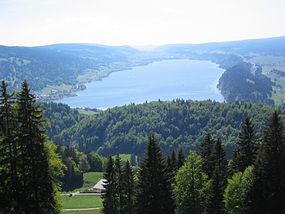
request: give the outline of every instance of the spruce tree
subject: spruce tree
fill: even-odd
[[[212,178],[213,174],[214,167],[215,163],[215,158],[214,160],[213,153],[214,141],[209,133],[208,133],[204,139],[200,146],[200,154],[202,158],[202,168],[205,173],[210,177],[208,178]]]
[[[182,148],[179,149],[177,164],[178,169],[184,164],[185,160],[185,158],[184,153]]]
[[[146,155],[139,168],[138,177],[137,191],[136,196],[136,212],[142,214],[154,214],[152,213],[160,214],[164,214],[173,213],[172,203],[171,193],[167,187],[167,179],[168,179],[160,148],[159,147],[156,142],[154,135],[150,135],[149,138]]]
[[[103,213],[106,214],[112,214],[117,213],[116,206],[116,198],[115,194],[116,190],[115,177],[114,163],[112,157],[110,156],[108,160],[108,161],[105,173],[104,174],[105,184],[103,185],[105,189],[105,193],[102,195],[103,201]]]
[[[122,190],[123,196],[123,201],[122,212],[120,213],[127,214],[133,214],[134,212],[134,178],[132,169],[130,164],[129,161],[127,161],[124,167],[123,174],[122,173],[123,186]]]
[[[115,189],[115,193],[114,191],[115,197],[115,205],[117,212],[117,214],[123,214],[124,201],[123,188],[123,175],[122,162],[120,156],[118,155],[120,154],[116,155],[114,166],[114,172],[115,180],[114,178]]]
[[[256,143],[256,139],[254,131],[254,127],[251,120],[247,117],[242,125],[242,129],[239,135],[238,141],[236,143],[236,147],[234,151],[234,159],[233,157],[234,164],[236,171],[240,171],[243,172],[248,166],[253,165],[256,154],[256,150],[257,148]]]
[[[18,185],[17,168],[16,159],[17,161],[17,148],[14,135],[15,124],[14,121],[15,121],[13,109],[13,95],[10,95],[7,91],[7,84],[2,80],[0,91],[0,207],[6,212],[18,212],[17,201],[18,196],[17,189]]]
[[[56,188],[50,175],[48,157],[47,151],[44,145],[47,140],[44,128],[45,122],[42,111],[36,104],[35,97],[31,94],[26,81],[23,82],[21,91],[17,95],[17,139],[19,146],[19,151],[21,163],[20,170],[19,170],[21,185],[21,190],[18,191],[21,196],[19,201],[22,208],[22,213],[59,213],[59,211],[55,197]]]
[[[285,213],[285,203],[284,205],[285,197],[285,145],[284,130],[282,122],[280,116],[275,111],[269,121],[268,125],[264,133],[263,140],[262,144],[259,150],[254,166],[254,181],[252,190],[249,195],[251,203],[250,206],[250,213]]]
[[[171,154],[171,164],[174,172],[175,171],[176,172],[178,164],[178,163],[175,151],[173,150]]]
[[[223,194],[227,184],[227,162],[225,150],[222,145],[222,144],[219,138],[215,143],[214,146],[214,151],[213,149],[212,157],[214,161],[214,165],[212,177],[212,185],[213,183],[212,190],[213,196],[211,201],[212,213],[214,214],[218,214],[223,213],[224,206],[223,201]]]

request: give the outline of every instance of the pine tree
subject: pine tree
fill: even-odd
[[[264,132],[263,141],[258,153],[254,166],[254,181],[252,190],[249,195],[251,203],[250,206],[250,213],[285,213],[285,203],[284,205],[285,197],[285,145],[284,130],[282,122],[280,116],[275,111],[269,121],[268,126]]]
[[[103,185],[105,189],[105,193],[102,195],[103,199],[103,213],[106,214],[112,214],[117,213],[116,206],[116,199],[115,194],[116,190],[115,177],[114,163],[112,157],[110,156],[108,160],[108,161],[105,173],[104,174],[105,184]]]
[[[256,150],[257,148],[256,143],[256,139],[254,131],[254,126],[252,125],[252,121],[247,117],[242,125],[242,129],[240,133],[239,134],[239,138],[236,144],[236,149],[235,147],[233,162],[234,160],[234,165],[236,169],[236,171],[240,171],[243,172],[248,166],[253,165],[256,154]]]
[[[223,213],[224,206],[223,201],[223,194],[227,184],[227,163],[226,154],[221,142],[219,138],[215,143],[214,145],[214,149],[212,155],[213,160],[215,161],[214,164],[213,172],[212,177],[213,190],[212,204],[211,202],[212,209],[212,213],[214,214],[218,214]]]
[[[171,154],[171,164],[174,172],[176,172],[178,164],[175,151],[173,150]]]
[[[122,162],[120,156],[118,155],[120,154],[116,155],[114,166],[114,173],[115,177],[114,181],[115,185],[115,193],[114,191],[115,197],[115,206],[118,214],[123,214],[124,201],[123,198],[124,198],[123,191],[123,177]]]
[[[184,164],[185,160],[185,158],[184,153],[182,148],[179,149],[177,164],[178,166],[177,165],[178,169]]]
[[[204,139],[200,146],[200,154],[202,158],[202,168],[205,173],[210,177],[208,178],[212,178],[213,174],[214,167],[215,161],[215,160],[212,154],[213,152],[214,141],[209,133],[208,133]]]
[[[139,168],[138,177],[137,191],[136,196],[136,212],[142,214],[154,214],[152,213],[160,214],[164,214],[173,213],[172,203],[171,193],[168,188],[164,188],[167,186],[167,175],[160,148],[156,143],[154,135],[150,135],[149,138],[149,143],[148,143],[146,156],[142,162]]]
[[[44,128],[45,120],[44,121],[42,111],[36,104],[35,97],[31,94],[26,81],[22,83],[22,90],[17,95],[17,138],[19,145],[19,149],[21,164],[20,171],[21,189],[19,193],[21,196],[20,201],[22,209],[22,213],[59,213],[59,211],[55,197],[56,188],[50,175],[48,157],[47,151],[44,144],[47,140]]]
[[[123,194],[123,203],[122,212],[120,213],[127,214],[133,214],[134,212],[134,178],[132,169],[130,164],[129,161],[127,161],[124,168],[122,176],[123,182],[123,190],[122,188]]]
[[[14,135],[15,124],[14,121],[13,102],[13,95],[10,95],[7,91],[7,85],[4,80],[2,82],[0,92],[0,154],[0,206],[0,212],[3,208],[7,212],[18,212],[17,201],[18,196],[17,191],[18,183],[17,170],[17,166],[16,162],[17,158],[17,148]]]

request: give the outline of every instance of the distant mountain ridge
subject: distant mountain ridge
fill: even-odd
[[[253,54],[281,55],[285,55],[285,36],[280,36],[282,37],[277,37],[257,39],[251,39],[235,41],[219,42],[214,42],[198,44],[172,44],[160,46],[154,50],[159,51],[173,51],[171,52],[180,51],[221,51],[221,50],[229,53],[240,54],[246,56],[250,53]]]
[[[239,68],[246,67],[241,65],[245,63],[251,63],[251,67],[237,85],[241,88],[245,88],[252,95],[248,96],[244,93],[239,94],[239,89],[232,87],[231,83],[224,83],[231,79],[232,74],[239,75],[245,72],[236,69],[224,78],[220,79],[219,88],[227,101],[248,101],[257,94],[259,98],[252,101],[272,103],[271,97],[282,104],[283,94],[285,98],[285,86],[282,79],[285,71],[285,36],[272,38],[243,40],[239,41],[196,44],[173,44],[160,46],[148,51],[139,50],[129,46],[111,46],[96,44],[86,44],[82,43],[78,44],[69,43],[63,44],[56,44],[34,47],[4,46],[0,46],[0,78],[7,81],[11,90],[17,90],[23,80],[27,80],[31,86],[32,90],[45,100],[51,99],[52,100],[72,95],[78,90],[84,89],[84,84],[90,81],[99,80],[107,76],[112,72],[128,69],[138,65],[143,65],[154,61],[168,59],[186,59],[209,60],[218,64],[227,71],[235,66]],[[268,86],[265,91],[260,87],[263,83],[255,85],[260,80],[266,80]],[[256,78],[255,74],[255,65],[261,67],[261,71]],[[249,81],[245,78],[249,76],[253,77]],[[269,63],[263,65],[264,60]],[[278,60],[278,64],[274,63]]]

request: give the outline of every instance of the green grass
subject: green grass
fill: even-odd
[[[97,113],[97,112],[86,109],[78,108],[77,109],[80,114],[89,115],[93,115]]]
[[[103,178],[103,172],[87,172],[89,173],[84,173],[84,179],[83,186],[80,188],[74,190],[71,192],[79,192],[77,191],[81,192],[86,190],[94,186],[99,180]]]
[[[131,155],[132,154],[119,154],[121,159],[123,160],[121,161],[128,161],[126,160],[130,161]],[[114,158],[117,156],[115,155],[112,157]]]
[[[101,196],[95,195],[77,195],[70,197],[68,195],[64,195],[62,196],[63,204],[63,208],[66,209],[71,209],[90,208],[98,208],[102,207],[102,200]]]
[[[94,186],[99,180],[103,178],[103,172],[89,172],[84,174],[84,181],[83,188],[89,189],[90,188]]]
[[[102,214],[102,210],[96,210],[92,211],[65,211],[62,213],[71,214]]]
[[[68,92],[72,89],[72,85],[62,84],[61,85],[53,86],[50,85],[42,89],[41,92],[44,94],[49,94],[53,92],[51,91],[67,92]]]

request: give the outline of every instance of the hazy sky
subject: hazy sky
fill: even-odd
[[[194,43],[268,37],[285,35],[285,0],[0,0],[0,45],[36,45],[73,42],[96,43],[116,45],[126,44],[137,45],[179,43]]]

